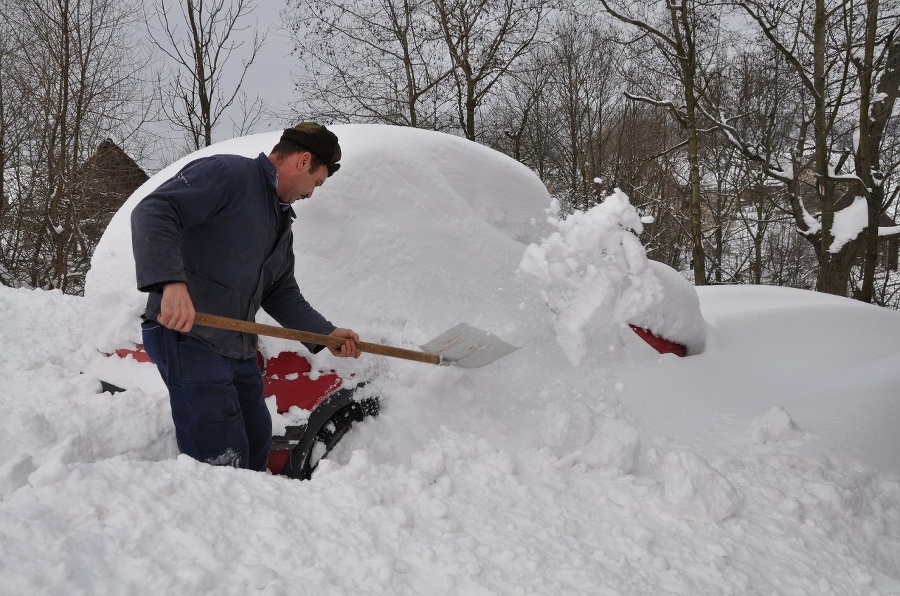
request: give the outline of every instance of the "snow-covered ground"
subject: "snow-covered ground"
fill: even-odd
[[[369,376],[383,401],[381,415],[356,427],[308,481],[204,465],[176,453],[167,397],[152,365],[105,357],[100,353],[135,341],[142,298],[134,289],[127,216],[133,204],[179,164],[151,179],[118,214],[98,248],[84,299],[53,292],[0,289],[0,594],[648,594],[900,594],[900,314],[851,301],[797,290],[742,286],[693,289],[668,268],[649,262],[632,232],[642,224],[622,194],[589,212],[557,221],[543,185],[520,165],[483,147],[439,133],[371,126],[341,126],[343,167],[313,198],[299,205],[294,229],[298,279],[307,298],[338,325],[354,327],[364,339],[414,348],[460,321],[491,331],[522,349],[484,368],[467,370],[368,356],[348,362],[317,354],[314,365]],[[691,357],[658,356],[627,327],[631,321],[689,346]],[[211,149],[254,155],[271,148],[278,134],[262,134],[221,144]],[[115,395],[100,392],[101,378],[129,388]],[[303,347],[268,339],[265,353]]]

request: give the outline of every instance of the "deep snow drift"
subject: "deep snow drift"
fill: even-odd
[[[151,179],[119,213],[98,248],[85,300],[50,292],[0,289],[0,404],[0,592],[15,594],[295,593],[472,594],[900,594],[900,449],[895,430],[900,422],[900,315],[841,299],[776,288],[692,288],[670,269],[648,262],[633,233],[641,224],[623,194],[563,222],[555,218],[546,192],[534,175],[508,158],[463,140],[436,133],[376,126],[335,126],[345,155],[340,173],[298,207],[294,231],[300,285],[308,299],[337,324],[352,327],[368,340],[415,347],[463,319],[523,348],[487,367],[468,371],[372,357],[348,363],[319,354],[314,364],[374,376],[383,412],[351,432],[308,482],[203,465],[176,454],[166,395],[151,365],[108,358],[99,353],[138,340],[136,317],[144,301],[134,287],[127,219],[132,204],[180,164]],[[624,323],[635,322],[688,345],[694,355],[683,359],[655,354]],[[206,150],[255,154],[271,149],[277,133],[230,141]],[[100,393],[100,378],[129,388],[122,394]],[[262,347],[269,354],[301,346],[269,340]]]

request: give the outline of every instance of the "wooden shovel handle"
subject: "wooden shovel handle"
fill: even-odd
[[[194,324],[202,326],[267,336],[297,341],[339,349],[347,340],[344,338],[292,329],[251,322],[220,316],[196,312]],[[433,364],[440,364],[441,359],[439,355],[379,344],[359,341],[356,346],[363,352]]]

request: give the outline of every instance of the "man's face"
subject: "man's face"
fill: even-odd
[[[327,167],[322,165],[312,170],[312,155],[306,151],[286,157],[282,163],[283,167],[278,170],[278,185],[277,190],[280,200],[290,204],[302,199],[309,198],[317,187],[322,185],[328,177]]]

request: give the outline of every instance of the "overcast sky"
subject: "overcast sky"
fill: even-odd
[[[260,34],[267,34],[266,42],[247,74],[243,88],[251,98],[258,95],[273,108],[284,111],[289,103],[294,100],[294,95],[292,71],[296,69],[295,61],[290,55],[293,45],[281,28],[282,21],[280,15],[285,5],[284,0],[258,0],[250,20],[257,20]],[[254,132],[261,132],[281,128],[284,123],[265,118],[255,127]],[[228,124],[219,131],[220,140],[231,136],[231,128]],[[236,60],[232,66],[236,68],[240,68],[240,61]]]

